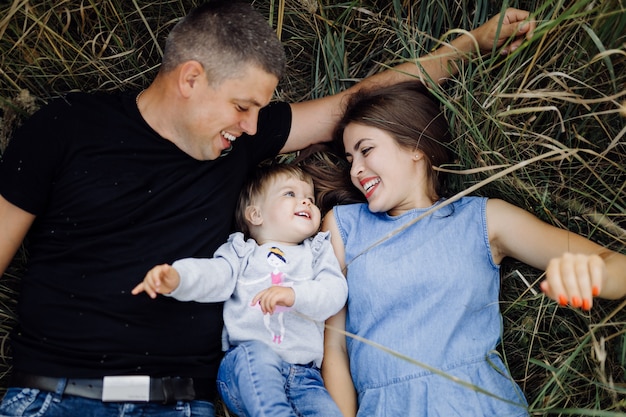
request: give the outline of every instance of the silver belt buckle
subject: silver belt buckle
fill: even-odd
[[[125,402],[129,401],[140,402],[148,402],[150,393],[150,377],[141,375],[134,375],[130,376],[105,376],[103,379],[102,402]]]

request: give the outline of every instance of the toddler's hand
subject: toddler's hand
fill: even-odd
[[[134,296],[145,291],[152,299],[156,298],[158,294],[165,294],[169,293],[178,287],[180,281],[180,277],[177,271],[170,265],[166,264],[154,266],[146,275],[142,283],[138,284],[131,292]]]
[[[258,303],[264,315],[265,313],[273,314],[276,307],[278,305],[286,307],[292,307],[295,301],[295,292],[291,287],[277,286],[272,286],[258,293],[253,299],[251,303],[252,307]]]

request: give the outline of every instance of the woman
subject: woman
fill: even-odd
[[[616,298],[626,294],[626,256],[608,250],[580,236],[546,224],[527,212],[501,200],[472,197],[447,200],[444,178],[435,168],[450,161],[449,146],[451,139],[446,120],[421,83],[411,82],[376,90],[359,92],[351,98],[336,134],[349,164],[352,183],[366,198],[366,203],[337,206],[325,217],[323,229],[331,232],[333,246],[348,280],[349,296],[346,308],[328,321],[323,372],[326,385],[346,416],[368,416],[399,415],[422,416],[528,416],[526,401],[495,350],[500,341],[501,319],[499,308],[499,266],[504,257],[512,257],[547,272],[541,289],[560,303],[590,309],[593,296]],[[361,337],[419,362],[415,364],[364,342]],[[346,336],[335,329],[344,330],[358,337]]]

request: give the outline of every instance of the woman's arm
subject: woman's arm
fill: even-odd
[[[419,58],[419,66],[414,62],[407,62],[366,78],[351,88],[336,94],[318,99],[292,104],[292,124],[288,140],[281,153],[303,149],[311,144],[329,141],[336,124],[342,112],[342,105],[345,96],[365,87],[389,85],[412,79],[430,79],[440,83],[457,70],[453,62],[460,59],[466,59],[470,53],[478,48],[482,51],[490,51],[494,45],[501,46],[509,39],[516,38],[501,51],[506,54],[517,48],[524,40],[531,37],[536,24],[530,19],[527,11],[510,8],[505,11],[500,26],[500,14],[493,17],[484,24],[468,33],[465,33],[431,53]]]
[[[509,256],[535,267],[546,271],[545,279],[541,285],[542,290],[551,298],[563,305],[569,304],[575,307],[591,308],[594,296],[613,299],[626,296],[626,255],[609,250],[577,234],[549,225],[522,209],[501,200],[489,199],[487,205],[487,217],[489,236],[495,261],[499,263],[504,257]]]
[[[346,315],[346,306],[340,311],[326,321],[326,326],[324,342],[324,356],[322,364],[322,374],[325,385],[332,397],[339,407],[344,417],[352,417],[356,415],[357,409],[357,397],[351,377],[349,365],[349,360],[346,347],[345,325]],[[341,267],[345,275],[345,253],[343,244],[332,210],[325,217],[322,227],[322,231],[330,231],[332,245]]]
[[[346,308],[344,307],[341,311],[327,320],[326,325],[324,345],[324,356],[322,364],[322,374],[325,385],[331,396],[337,404],[344,417],[352,417],[356,415],[357,409],[357,397],[351,377],[349,365],[349,359],[346,347],[346,337],[343,331],[345,331]]]

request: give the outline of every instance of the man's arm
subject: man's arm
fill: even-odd
[[[4,197],[0,195],[0,273],[4,272],[13,258],[35,218],[35,215],[27,212],[7,201]]]
[[[311,144],[329,141],[342,112],[342,105],[345,97],[361,88],[379,85],[389,85],[412,79],[431,80],[440,83],[457,70],[453,61],[466,58],[468,54],[478,48],[482,51],[490,51],[494,45],[501,46],[514,35],[515,39],[501,53],[508,53],[517,48],[525,38],[531,38],[536,23],[527,20],[530,14],[526,11],[510,8],[504,12],[504,16],[497,15],[481,26],[468,33],[463,34],[447,44],[443,45],[430,54],[419,58],[419,66],[414,62],[407,62],[369,77],[350,88],[334,95],[314,100],[292,104],[292,124],[289,137],[281,153],[303,149]]]

